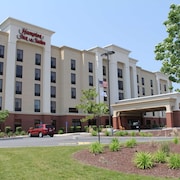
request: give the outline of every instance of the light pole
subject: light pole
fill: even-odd
[[[109,55],[111,55],[115,53],[114,51],[108,51],[100,55],[102,56],[106,56],[107,57],[107,61],[108,75],[108,101],[109,115],[109,125],[111,128],[111,118],[110,103],[110,77],[109,66],[110,58],[109,60]]]

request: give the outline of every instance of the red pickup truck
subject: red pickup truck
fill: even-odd
[[[34,127],[36,128],[30,128],[28,131],[29,138],[30,137],[35,136],[42,137],[46,135],[50,135],[48,136],[53,137],[55,132],[55,128],[51,125],[47,124],[39,124]]]

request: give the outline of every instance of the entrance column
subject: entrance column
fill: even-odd
[[[174,125],[173,114],[173,110],[172,112],[171,107],[172,106],[168,105],[166,107],[166,123],[167,127],[173,127]]]

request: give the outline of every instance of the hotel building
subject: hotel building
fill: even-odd
[[[170,93],[169,87],[171,86],[171,83],[165,75],[159,72],[154,73],[147,71],[136,65],[137,60],[129,57],[130,51],[115,45],[110,45],[102,48],[97,47],[87,50],[80,50],[65,46],[59,47],[51,45],[51,37],[54,33],[53,31],[12,18],[8,18],[0,24],[0,110],[8,110],[10,114],[5,123],[1,123],[1,130],[6,126],[10,126],[14,132],[17,126],[21,126],[23,130],[27,131],[29,127],[33,127],[35,124],[44,123],[53,124],[57,131],[63,128],[67,133],[79,126],[80,130],[84,130],[84,126],[97,124],[95,119],[85,123],[83,123],[79,120],[86,115],[78,111],[75,106],[80,103],[80,99],[82,94],[82,90],[88,90],[89,88],[96,87],[98,95],[97,101],[108,103],[108,99],[106,95],[110,89],[110,104],[115,104],[122,100],[138,98]],[[131,130],[133,122],[140,118],[144,128],[151,128],[156,125],[166,125],[166,116],[165,109],[159,109],[162,111],[143,112],[142,116],[131,115],[124,127]],[[110,57],[109,66],[107,58],[100,55],[108,51],[116,52]],[[108,125],[108,116],[103,116],[100,121],[104,126]],[[119,128],[122,124],[118,124],[119,120],[118,121],[113,118],[112,123],[115,128]],[[105,87],[99,86],[99,81],[107,82],[109,88]],[[110,80],[108,84],[108,72]],[[113,114],[113,108],[110,113]]]

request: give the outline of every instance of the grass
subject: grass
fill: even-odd
[[[83,164],[77,161],[72,158],[72,154],[80,150],[86,148],[90,148],[87,146],[59,146],[57,147],[37,147],[15,148],[0,148],[0,179],[7,180],[54,180],[58,179],[65,180],[115,180],[145,180],[143,179],[149,180],[153,180],[157,179],[162,180],[165,178],[155,178],[136,175],[130,175],[91,166]]]

